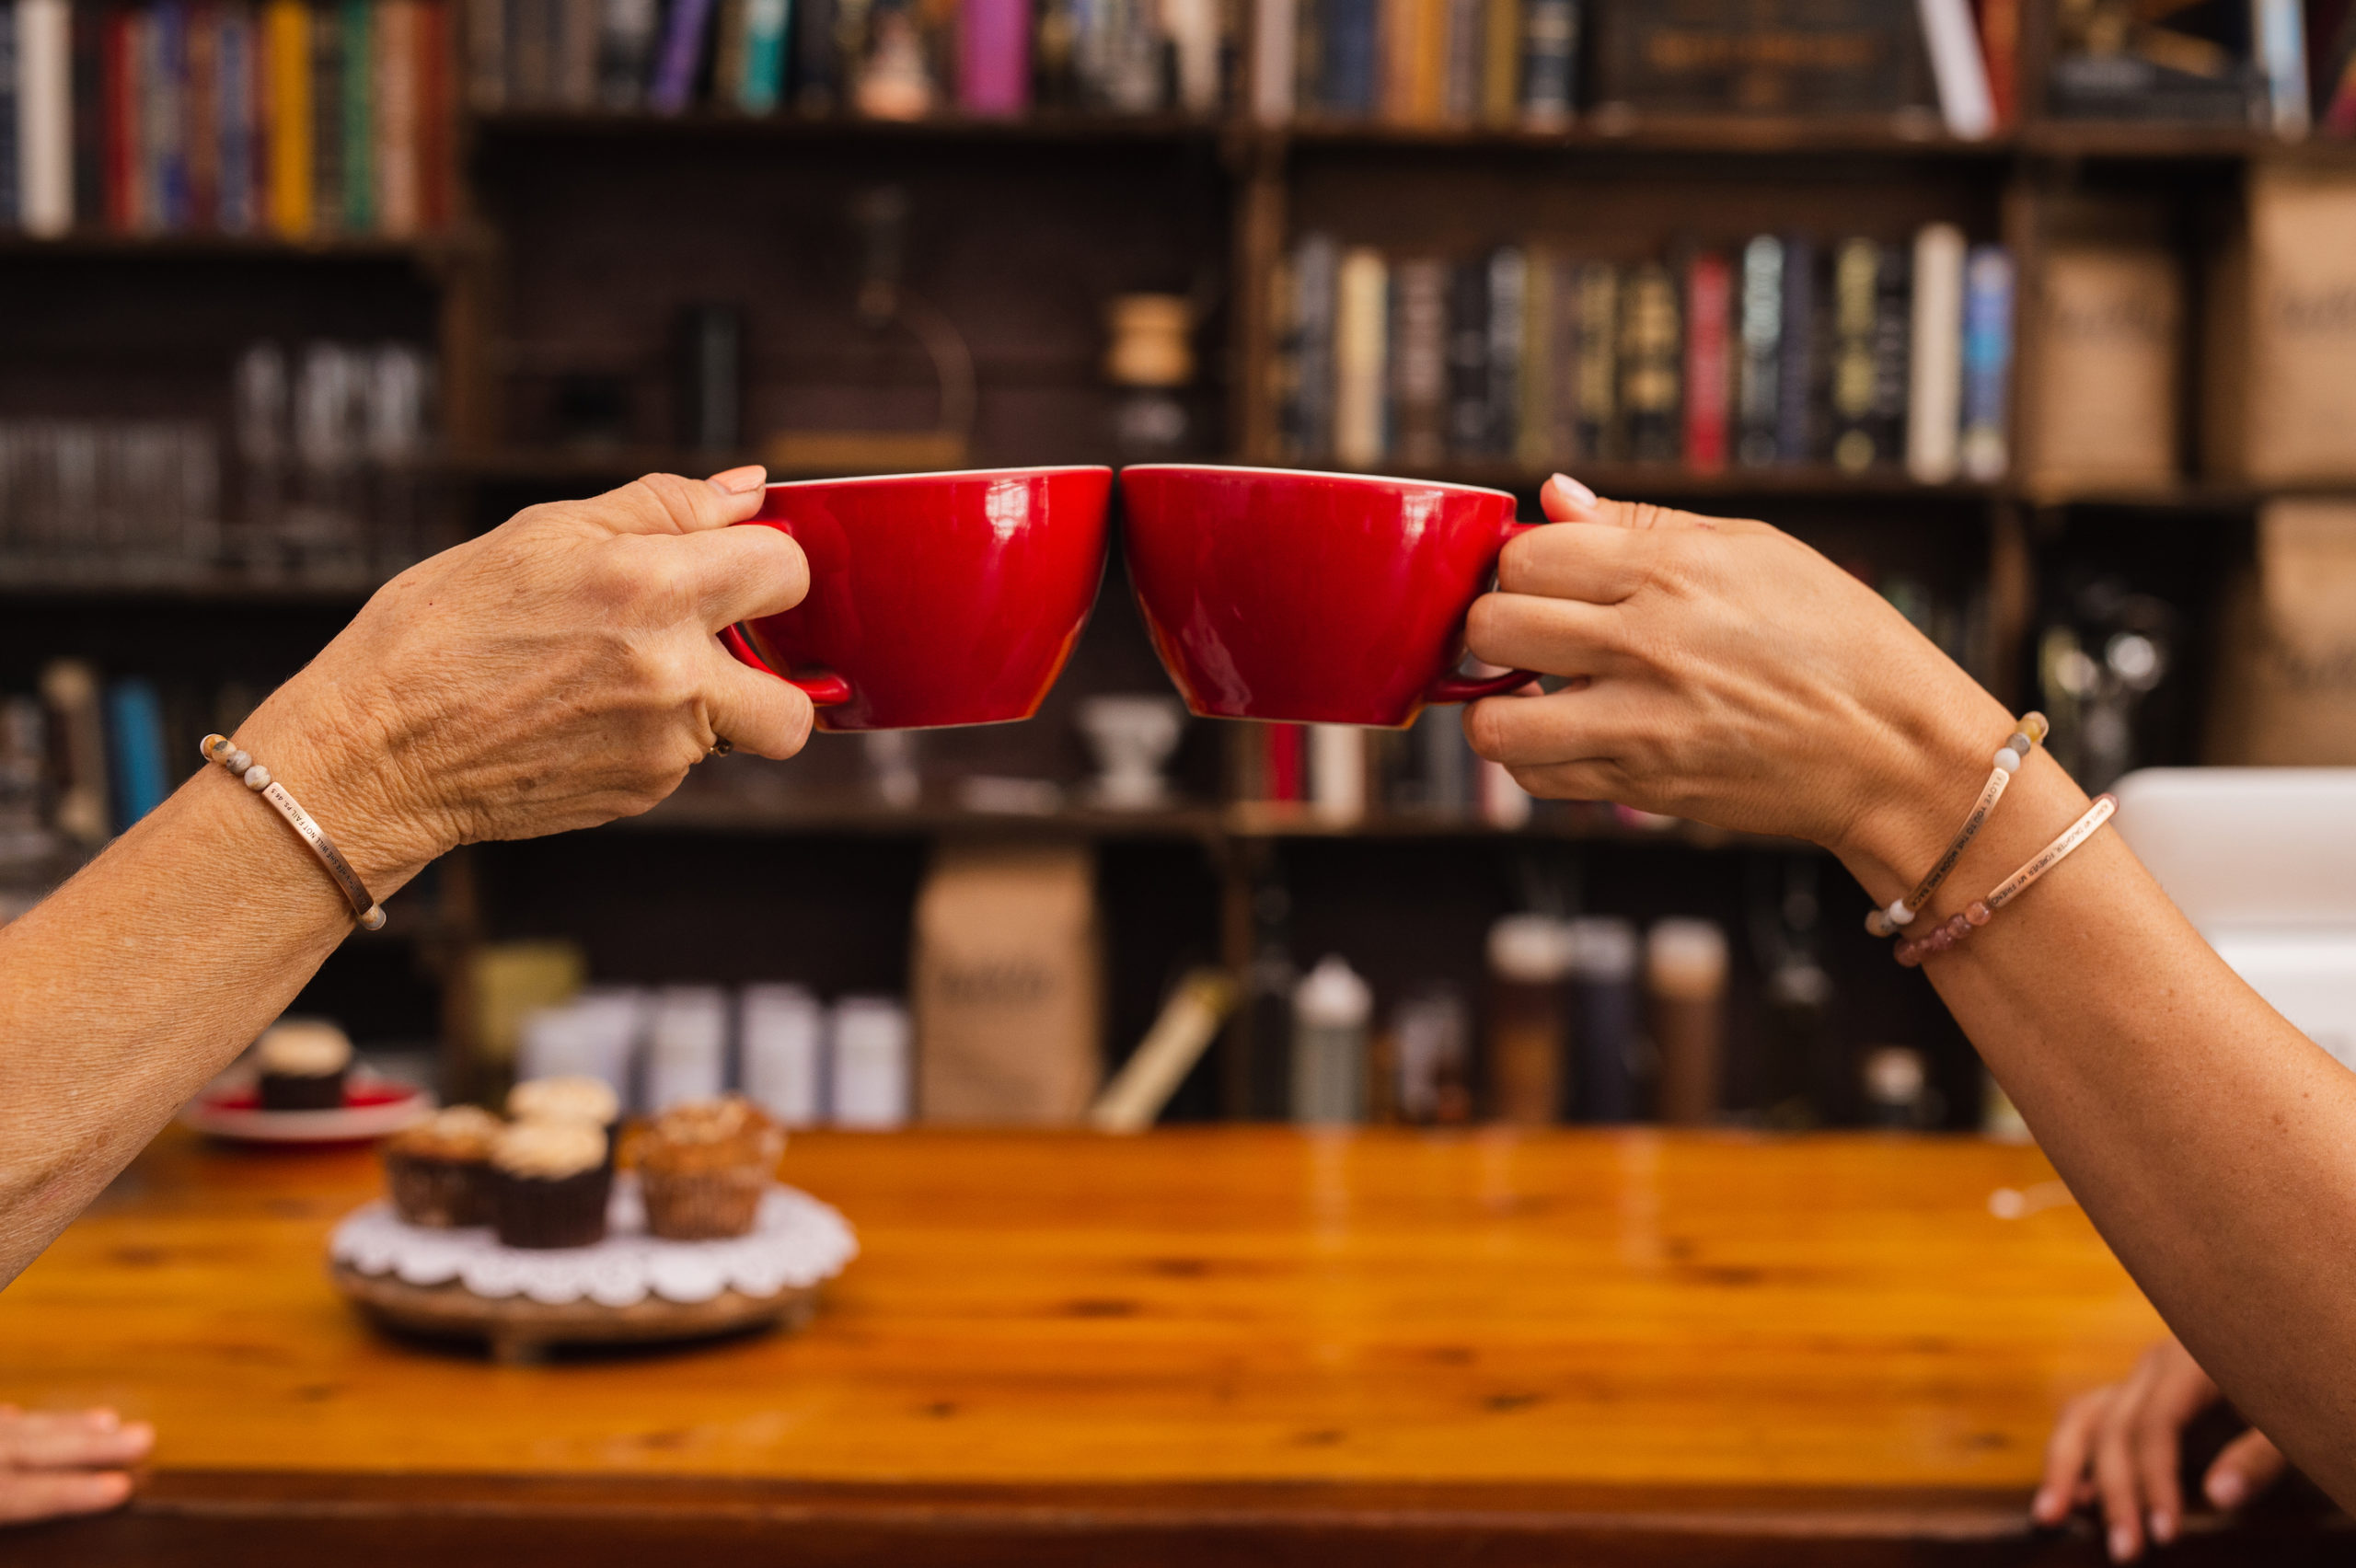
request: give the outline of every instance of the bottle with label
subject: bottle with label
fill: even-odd
[[[1559,1121],[1569,1096],[1565,981],[1570,964],[1565,923],[1551,916],[1530,914],[1505,917],[1492,925],[1486,943],[1490,986],[1487,1040],[1487,1066],[1493,1112],[1498,1120],[1514,1124],[1542,1125]]]
[[[1728,953],[1726,933],[1713,921],[1672,917],[1657,922],[1647,934],[1645,960],[1647,1012],[1658,1058],[1657,1111],[1661,1121],[1671,1125],[1705,1125],[1716,1120],[1722,1105],[1723,1056]]]
[[[1327,955],[1299,982],[1293,996],[1293,1121],[1303,1125],[1347,1125],[1365,1120],[1366,1066],[1372,1001],[1369,985],[1340,956]]]
[[[1639,942],[1634,926],[1623,918],[1595,917],[1571,921],[1568,930],[1573,1024],[1576,1055],[1577,1120],[1611,1124],[1635,1121],[1643,1114],[1650,1064],[1641,1028],[1641,1007],[1638,990]]]

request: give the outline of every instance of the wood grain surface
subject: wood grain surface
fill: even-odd
[[[367,1153],[250,1153],[169,1135],[0,1299],[0,1397],[29,1406],[106,1402],[159,1426],[156,1476],[117,1532],[268,1512],[266,1499],[338,1498],[334,1517],[446,1515],[466,1497],[553,1498],[689,1498],[716,1517],[811,1509],[861,1518],[921,1497],[929,1518],[1079,1491],[1145,1507],[1274,1509],[1291,1520],[1407,1515],[1663,1521],[1718,1498],[1719,1539],[1750,1539],[1727,1519],[1906,1520],[1899,1535],[2026,1540],[2017,1524],[2050,1418],[2066,1394],[2120,1374],[2161,1326],[2081,1214],[2065,1202],[2010,1221],[1991,1215],[1990,1194],[2052,1181],[2035,1149],[1962,1140],[1596,1133],[1334,1136],[1233,1126],[1131,1138],[947,1132],[796,1137],[783,1173],[849,1216],[863,1249],[807,1329],[664,1353],[581,1355],[526,1368],[383,1335],[339,1299],[327,1280],[326,1231],[379,1185]]]

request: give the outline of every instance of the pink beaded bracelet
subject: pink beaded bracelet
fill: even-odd
[[[2001,909],[2084,843],[2117,811],[2117,797],[2107,793],[2097,797],[2086,813],[2036,856],[1989,894],[1922,937],[1899,942],[1893,954],[1902,966],[1918,966],[1925,957],[1946,951],[1975,929],[1987,924]]]
[[[329,836],[267,770],[231,740],[217,733],[206,736],[200,746],[206,762],[217,764],[269,802],[284,819],[329,873],[350,904],[359,926],[372,931],[384,927],[386,915]]]
[[[2010,780],[2050,729],[2042,713],[2031,712],[2024,716],[2015,731],[1992,757],[1992,769],[1970,813],[1938,860],[1909,894],[1882,909],[1873,910],[1865,918],[1866,930],[1875,937],[1889,937],[1911,923],[1949,873],[1994,810]]]

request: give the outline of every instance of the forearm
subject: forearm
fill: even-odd
[[[330,879],[274,810],[220,768],[207,767],[43,904],[0,931],[0,1102],[10,1113],[0,1117],[0,1284],[14,1278],[146,1143],[185,1100],[275,1019],[353,926],[352,912]],[[238,734],[320,821],[380,900],[416,870],[415,852],[396,852],[369,804],[364,766],[297,710],[302,694],[290,688],[274,698]]]
[[[1957,948],[1926,961],[1925,970],[2104,1235],[2193,1354],[2250,1417],[2341,1499],[2356,1495],[2356,1375],[2330,1370],[2356,1366],[2356,1080],[2300,1034],[2224,965],[2154,882],[2116,832],[2105,829]],[[1953,914],[2029,859],[2086,808],[2085,795],[2042,753],[2019,773],[1991,822],[1923,920]],[[1953,827],[1954,801],[1987,766],[1960,739],[1936,767],[1950,777],[1944,795],[1923,779],[1914,791],[1924,806],[1843,851],[1868,893],[1886,904],[1934,859]]]

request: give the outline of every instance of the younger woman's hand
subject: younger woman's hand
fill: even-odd
[[[759,509],[765,473],[756,466],[699,480],[656,474],[591,500],[532,506],[493,531],[417,564],[387,584],[309,667],[273,695],[235,736],[322,821],[380,898],[437,855],[461,843],[553,834],[647,811],[719,743],[779,759],[799,751],[813,726],[812,704],[798,687],[733,660],[714,634],[732,623],[791,608],[808,589],[807,563],[795,541],[776,528],[732,527]]]
[[[152,1447],[155,1431],[145,1423],[122,1423],[113,1410],[25,1412],[11,1405],[0,1405],[0,1526],[100,1512],[118,1506],[128,1499],[133,1486],[127,1468],[144,1458]]]
[[[1474,603],[1468,625],[1468,649],[1484,662],[1570,678],[1553,695],[1489,698],[1467,709],[1466,730],[1475,751],[1504,765],[1534,795],[1611,801],[1735,829],[1812,839],[1849,857],[1910,863],[1918,854],[1922,801],[1944,801],[1958,779],[1980,773],[2012,725],[2002,707],[1871,588],[1797,540],[1759,522],[1709,518],[1647,505],[1599,500],[1576,482],[1557,475],[1542,490],[1542,506],[1556,525],[1529,530],[1508,543],[1500,558],[1498,591]]]
[[[2171,1338],[2147,1351],[2125,1382],[2095,1389],[2066,1405],[2050,1439],[2042,1484],[2032,1505],[2033,1516],[2042,1525],[2059,1525],[2077,1507],[2097,1506],[2105,1522],[2108,1548],[2114,1562],[2140,1557],[2148,1542],[2165,1546],[2178,1534],[2184,1508],[2178,1480],[2183,1433],[2188,1424],[2223,1398],[2217,1387],[2178,1342]],[[2286,1458],[2264,1435],[2251,1428],[2225,1446],[2205,1473],[2202,1489],[2213,1506],[2230,1512],[2278,1482],[2289,1468]]]

